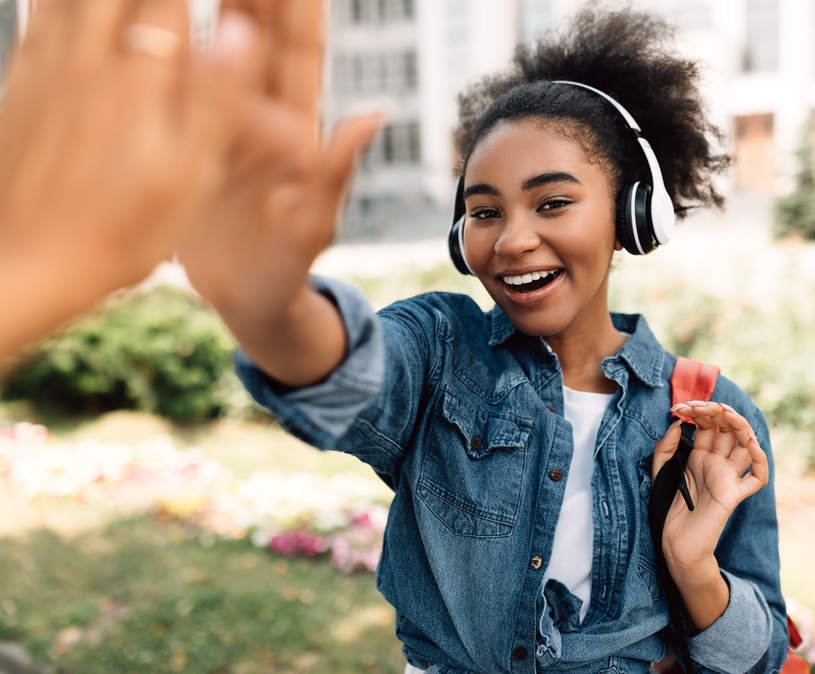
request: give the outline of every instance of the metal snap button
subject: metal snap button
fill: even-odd
[[[512,655],[515,659],[520,660],[524,660],[527,656],[527,651],[523,646],[519,646],[513,649]]]
[[[470,444],[471,448],[476,449],[476,450],[482,448],[483,444],[483,439],[479,436],[474,436],[471,440]]]
[[[542,567],[542,558],[539,556],[534,556],[531,560],[530,564],[533,569],[538,570]]]
[[[562,479],[564,474],[562,470],[557,468],[550,471],[549,476],[552,481],[558,482]]]

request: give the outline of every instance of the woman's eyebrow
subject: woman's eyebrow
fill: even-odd
[[[562,182],[570,183],[579,185],[583,185],[576,177],[569,173],[565,172],[551,172],[544,173],[528,179],[520,186],[523,191],[528,191],[547,184]]]
[[[479,183],[470,186],[463,191],[462,198],[466,200],[468,197],[476,195],[482,195],[501,196],[499,190],[491,185],[486,183]]]

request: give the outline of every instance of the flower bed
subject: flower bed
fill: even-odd
[[[247,479],[237,480],[231,471],[194,448],[177,449],[169,435],[157,435],[137,444],[85,440],[73,443],[55,441],[46,427],[20,422],[11,428],[0,432],[0,477],[7,489],[29,501],[36,499],[69,499],[82,504],[101,504],[118,509],[125,516],[148,512],[172,516],[195,523],[208,535],[201,540],[214,540],[213,536],[234,539],[249,536],[254,544],[287,556],[300,557],[327,554],[332,564],[346,574],[358,569],[374,571],[378,562],[391,493],[385,486],[353,474],[324,475],[309,473],[256,472]]]

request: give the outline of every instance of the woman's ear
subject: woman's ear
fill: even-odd
[[[615,251],[619,251],[618,252],[623,250],[623,246],[619,239],[615,239]]]

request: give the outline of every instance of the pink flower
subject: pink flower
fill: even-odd
[[[269,544],[269,548],[276,553],[291,557],[311,557],[315,555],[326,551],[328,546],[325,538],[302,530],[295,530],[276,535],[271,540]]]

